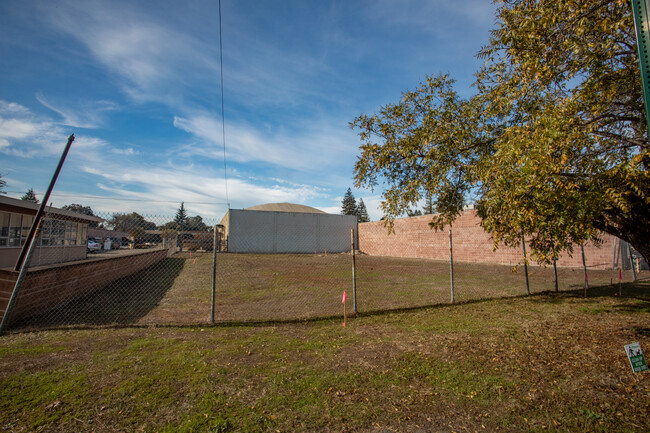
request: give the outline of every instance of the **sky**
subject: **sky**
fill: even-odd
[[[312,206],[330,213],[340,213],[342,198],[349,187],[357,199],[362,198],[373,221],[383,216],[378,208],[382,190],[354,189],[354,165],[360,152],[359,134],[348,125],[359,115],[376,113],[383,105],[398,102],[402,92],[415,89],[428,75],[448,73],[457,80],[456,89],[462,97],[473,95],[474,74],[482,62],[474,56],[488,42],[490,29],[494,28],[494,5],[488,0],[357,0],[221,0],[221,30],[218,1],[119,0],[0,0],[0,172],[8,196],[19,198],[31,187],[42,198],[70,133],[76,137],[50,200],[55,207],[76,202],[103,213],[138,211],[144,215],[173,215],[183,201],[189,215],[220,219],[229,207],[239,209],[265,203],[288,202]]]

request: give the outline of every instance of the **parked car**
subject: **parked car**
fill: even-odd
[[[101,244],[93,240],[90,240],[89,238],[87,245],[87,252],[91,252],[89,253],[95,252],[101,250]]]

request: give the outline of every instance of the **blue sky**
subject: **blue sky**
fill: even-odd
[[[69,134],[77,136],[50,201],[56,206],[77,202],[101,212],[136,211],[151,215],[173,214],[183,200],[190,215],[220,218],[228,208],[243,208],[269,202],[294,202],[339,214],[343,193],[353,184],[353,168],[361,141],[348,125],[357,115],[375,113],[382,105],[398,101],[403,91],[414,89],[427,74],[450,73],[457,81],[457,91],[466,97],[472,93],[473,74],[481,64],[474,54],[488,42],[489,30],[494,27],[494,6],[489,0],[426,0],[320,1],[222,0],[223,72],[225,109],[226,167],[222,141],[218,1],[188,1],[0,0],[0,168],[9,196],[19,197],[31,186],[42,197]],[[355,197],[364,199],[373,220],[379,219],[380,191],[353,190]]]

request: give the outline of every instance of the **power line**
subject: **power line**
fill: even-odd
[[[228,189],[227,173],[226,154],[225,118],[224,90],[223,67],[223,54],[222,31],[222,23],[221,0],[218,1],[219,8],[219,41],[220,63],[220,73],[221,95],[221,105],[222,127],[223,152],[224,170],[224,176],[226,199],[229,209],[230,207]]]

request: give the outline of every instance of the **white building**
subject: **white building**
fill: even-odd
[[[286,203],[271,203],[240,210],[230,209],[221,222],[226,240],[228,252],[245,253],[305,253],[340,252],[351,251],[351,230],[354,230],[356,239],[357,216],[330,214],[308,206]]]

